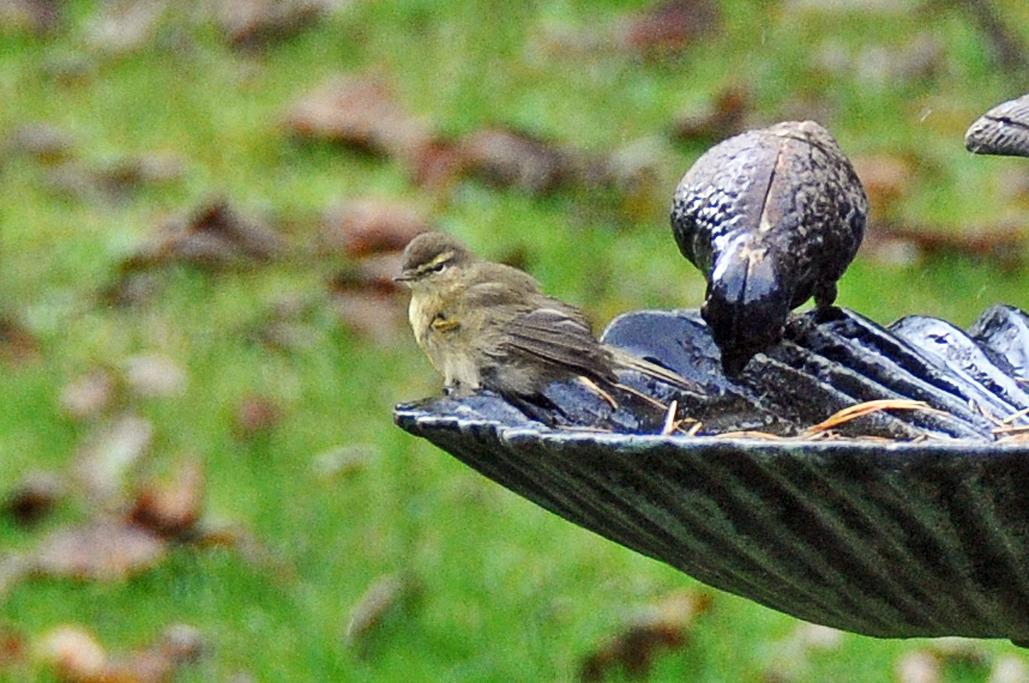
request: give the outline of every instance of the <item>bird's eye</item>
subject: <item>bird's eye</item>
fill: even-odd
[[[433,266],[429,268],[429,272],[433,272],[438,273],[444,270],[450,265],[449,262],[444,261]]]

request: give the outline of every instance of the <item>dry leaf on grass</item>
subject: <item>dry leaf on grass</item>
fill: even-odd
[[[108,0],[97,15],[92,19],[87,28],[87,40],[92,47],[110,55],[122,55],[142,49],[152,40],[169,4],[168,0]]]
[[[785,639],[776,644],[773,662],[761,677],[768,682],[775,681],[781,683],[803,680],[810,677],[808,669],[812,655],[817,652],[828,652],[838,650],[842,642],[844,632],[830,627],[801,621]]]
[[[67,161],[75,155],[75,139],[68,131],[53,124],[39,122],[24,124],[13,129],[0,144],[5,157],[27,156],[43,164],[51,165]]]
[[[646,55],[676,53],[714,34],[721,27],[721,14],[718,5],[712,0],[666,0],[654,3],[632,16],[621,31],[620,42],[626,49]]]
[[[148,647],[123,654],[117,654],[110,656],[98,683],[163,683],[173,680],[179,666],[197,661],[203,653],[205,647],[199,630],[194,627],[183,624],[176,624],[165,629],[157,643]]]
[[[73,379],[62,388],[58,402],[63,414],[74,420],[86,420],[98,418],[112,408],[116,401],[118,390],[118,379],[111,370],[104,368],[95,368]]]
[[[44,665],[50,667],[60,680],[69,683],[163,683],[171,680],[179,667],[197,660],[202,653],[204,646],[200,632],[192,626],[179,624],[168,627],[154,645],[125,653],[109,655],[91,632],[79,625],[68,624],[56,627],[40,637],[33,647],[35,659]]]
[[[98,299],[104,305],[120,308],[141,307],[152,301],[163,286],[163,280],[154,272],[122,272],[98,292]]]
[[[19,633],[4,627],[0,626],[0,673],[7,671],[12,667],[23,663],[26,655],[26,642],[24,637]]]
[[[0,4],[0,25],[7,30],[15,29],[29,31],[39,36],[51,34],[60,29],[63,23],[64,16],[62,0],[2,0]]]
[[[453,141],[437,138],[426,141],[405,158],[407,170],[412,180],[417,186],[430,190],[443,190],[464,173],[464,162],[462,158],[459,145]]]
[[[108,501],[120,494],[123,489],[127,473],[143,456],[150,448],[153,438],[153,426],[148,420],[128,413],[98,426],[74,455],[73,473],[88,497],[98,502]]]
[[[406,320],[404,307],[396,297],[372,291],[344,291],[333,293],[333,308],[343,325],[357,335],[384,346],[394,345],[403,337]]]
[[[228,42],[238,48],[258,48],[274,41],[290,37],[313,25],[325,15],[333,3],[328,0],[214,0],[214,11],[218,25]]]
[[[184,166],[174,155],[151,154],[135,157],[126,157],[98,165],[76,160],[67,161],[53,166],[45,173],[45,185],[51,191],[72,199],[82,201],[115,201],[129,198],[133,193],[146,187],[173,182],[181,178]]]
[[[160,537],[169,539],[179,537],[192,531],[202,516],[204,502],[205,480],[203,466],[199,460],[187,459],[178,466],[171,479],[163,483],[151,483],[143,486],[137,494],[128,514],[128,521]]]
[[[594,652],[584,658],[580,668],[580,679],[586,681],[601,681],[610,670],[622,669],[630,676],[645,676],[649,671],[654,659],[661,649],[676,649],[684,646],[697,618],[709,609],[711,602],[711,595],[696,591],[680,591],[668,596],[626,625],[621,632],[608,640]]]
[[[985,670],[990,660],[989,654],[978,642],[963,638],[942,638],[934,641],[928,646],[907,652],[897,662],[895,670],[898,683],[940,683],[944,678],[943,674],[946,667],[957,664]]]
[[[171,263],[186,263],[210,269],[245,266],[268,262],[281,256],[285,250],[285,244],[281,237],[261,222],[245,217],[222,198],[204,203],[187,217],[172,219],[161,226],[154,237],[141,247],[138,252],[122,264],[123,274]]]
[[[16,319],[0,314],[0,362],[13,366],[24,365],[37,360],[42,356],[39,344],[35,336]]]
[[[385,79],[375,75],[359,75],[341,75],[332,78],[302,97],[292,105],[286,117],[286,128],[300,138],[321,140],[345,145],[375,154],[411,160],[432,144],[434,136],[429,128],[400,106]]]
[[[238,404],[235,411],[233,430],[237,438],[247,440],[272,430],[284,417],[283,409],[276,402],[269,398],[254,394],[250,394],[243,397]]]
[[[700,108],[682,113],[673,123],[671,134],[677,140],[690,143],[694,142],[713,143],[743,132],[746,120],[751,108],[751,96],[747,90],[739,86],[728,86],[720,91],[712,100]]]
[[[243,333],[249,340],[263,345],[270,349],[288,353],[295,350],[312,348],[318,343],[320,331],[310,320],[319,313],[324,301],[293,294],[286,294],[246,329]]]
[[[368,653],[373,635],[390,613],[402,609],[405,602],[411,599],[416,592],[415,582],[409,577],[396,574],[387,574],[376,578],[350,610],[344,635],[344,640],[349,647],[354,648],[363,656]]]
[[[985,260],[1011,272],[1018,271],[1024,266],[1029,229],[1022,223],[999,224],[992,226],[975,226],[959,231],[953,231],[937,227],[879,222],[871,226],[866,236],[864,250],[874,250],[882,241],[892,241],[910,244],[926,257],[943,258],[955,255]]]
[[[173,359],[165,355],[157,353],[145,353],[132,356],[124,360],[124,374],[127,387],[139,397],[150,398],[180,396],[184,394],[188,385],[188,379],[185,370]]]
[[[49,577],[102,581],[119,581],[152,568],[165,556],[167,549],[166,542],[144,528],[115,519],[103,518],[78,525],[59,528],[44,537],[36,548],[27,556],[30,574]]]
[[[328,249],[354,257],[366,256],[375,253],[400,251],[418,234],[435,229],[434,225],[424,213],[414,205],[394,200],[376,199],[367,199],[348,202],[327,212],[323,224],[323,241]]]
[[[1023,659],[1016,655],[1008,654],[997,657],[991,668],[987,683],[1029,683],[1029,667]]]
[[[886,153],[859,155],[852,158],[852,164],[866,191],[868,197],[872,220],[876,221],[895,215],[898,203],[910,193],[915,175],[915,165],[912,159],[901,155]]]
[[[77,625],[63,625],[54,628],[41,637],[33,646],[34,656],[40,662],[51,667],[60,680],[78,683],[87,683],[99,680],[107,664],[107,654],[91,632]]]
[[[366,469],[369,463],[379,455],[376,448],[370,445],[343,445],[329,450],[319,454],[312,459],[311,464],[312,470],[318,478],[325,480],[333,480],[351,475]]]
[[[463,169],[499,187],[514,187],[535,194],[545,194],[555,191],[572,180],[577,171],[577,165],[570,153],[550,141],[524,132],[506,128],[489,128],[472,134],[461,141],[459,148]]]
[[[915,650],[904,655],[899,659],[895,667],[895,671],[897,683],[938,683],[942,682],[941,673],[941,667],[939,659],[931,653],[924,650]]]
[[[344,325],[358,335],[388,346],[398,341],[406,325],[406,304],[398,294],[400,290],[392,278],[400,272],[400,254],[382,256],[364,259],[353,267],[338,273],[330,282],[329,289],[333,309]]]
[[[20,526],[31,526],[40,521],[51,513],[66,492],[63,480],[57,474],[40,470],[29,473],[19,481],[7,495],[0,510],[4,514],[11,517]]]
[[[247,529],[237,524],[202,522],[194,527],[187,538],[182,539],[199,548],[224,548],[237,552],[244,561],[261,570],[270,572],[274,578],[284,581],[295,581],[297,574],[296,569],[289,560],[272,550]]]

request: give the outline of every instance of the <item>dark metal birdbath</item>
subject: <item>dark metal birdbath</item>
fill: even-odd
[[[648,428],[594,430],[594,408],[567,387],[555,386],[549,398],[575,419],[550,427],[488,392],[461,399],[443,398],[397,406],[393,415],[398,426],[433,443],[486,476],[565,519],[715,586],[806,620],[878,637],[967,636],[1029,642],[1029,315],[1001,305],[987,310],[967,332],[936,319],[912,315],[884,328],[852,312],[833,308],[790,318],[781,342],[754,357],[739,376],[725,377],[710,331],[697,311],[639,312],[618,317],[604,333],[605,342],[662,364],[696,383],[699,394],[679,397],[688,414],[701,422],[691,435]],[[878,400],[920,402],[921,409],[878,411],[815,434],[808,428],[847,406]],[[1010,153],[1027,139],[1009,107],[983,124],[1003,123],[1002,144],[980,146],[978,151]],[[641,382],[636,386],[667,403],[677,397]]]

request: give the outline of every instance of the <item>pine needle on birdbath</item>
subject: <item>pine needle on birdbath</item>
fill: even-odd
[[[809,436],[825,431],[867,415],[887,410],[922,410],[930,412],[940,412],[922,401],[898,399],[883,399],[864,402],[843,409],[835,413],[825,420],[808,428],[803,434]]]

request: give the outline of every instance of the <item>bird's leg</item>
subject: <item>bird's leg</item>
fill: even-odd
[[[816,305],[819,310],[823,310],[832,306],[836,299],[838,293],[837,286],[835,281],[824,281],[817,284],[814,289],[814,296]]]

